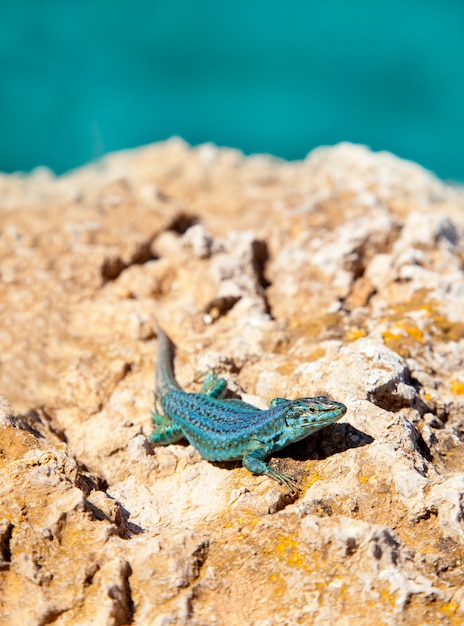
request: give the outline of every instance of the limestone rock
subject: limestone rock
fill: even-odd
[[[203,625],[367,624],[455,624],[464,622],[464,321],[464,196],[462,189],[444,184],[415,164],[349,144],[315,150],[304,161],[292,163],[208,145],[191,148],[178,139],[108,156],[99,163],[56,178],[44,169],[28,175],[0,175],[0,394],[0,624]],[[205,370],[214,369],[227,379],[231,393],[264,409],[272,398],[327,394],[349,407],[343,420],[276,454],[271,463],[295,476],[303,490],[294,496],[267,477],[250,475],[239,463],[212,464],[186,443],[156,449],[148,440],[154,387],[155,317],[177,344],[176,374],[186,390],[197,390]]]

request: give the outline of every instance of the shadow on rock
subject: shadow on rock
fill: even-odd
[[[356,448],[371,444],[374,440],[373,437],[355,428],[349,424],[333,424],[324,428],[303,440],[287,447],[275,455],[277,457],[290,457],[295,460],[303,461],[312,460],[321,460],[336,454],[341,453],[349,449]]]

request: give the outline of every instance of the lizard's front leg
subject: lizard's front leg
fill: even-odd
[[[242,459],[243,466],[251,472],[258,475],[264,474],[272,478],[289,489],[292,493],[296,493],[301,490],[293,477],[283,472],[274,469],[263,460],[269,454],[269,450],[264,444],[257,440],[252,440],[250,443],[249,449],[244,455]]]

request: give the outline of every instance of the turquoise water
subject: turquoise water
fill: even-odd
[[[464,181],[464,1],[394,0],[387,2],[327,0],[251,0],[219,1],[201,0],[128,1],[114,0],[17,0],[0,3],[0,170],[9,172],[47,165],[59,173],[117,149],[132,147],[178,135],[194,144],[209,141],[239,148],[247,153],[267,152],[291,159],[301,158],[315,146],[347,141],[367,144],[376,150],[385,149],[418,162],[443,177]]]

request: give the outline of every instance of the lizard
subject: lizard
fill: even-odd
[[[346,412],[346,406],[323,395],[293,399],[277,397],[270,402],[269,409],[265,410],[238,399],[228,399],[224,397],[227,391],[227,381],[213,373],[207,374],[199,393],[184,392],[176,380],[173,367],[175,345],[157,323],[158,350],[156,362],[155,401],[151,414],[154,428],[149,438],[153,444],[163,446],[175,443],[184,438],[197,449],[202,457],[209,461],[224,461],[241,460],[244,467],[255,475],[266,475],[285,486],[294,494],[300,490],[297,481],[290,475],[275,469],[265,462],[266,457],[340,419]]]

